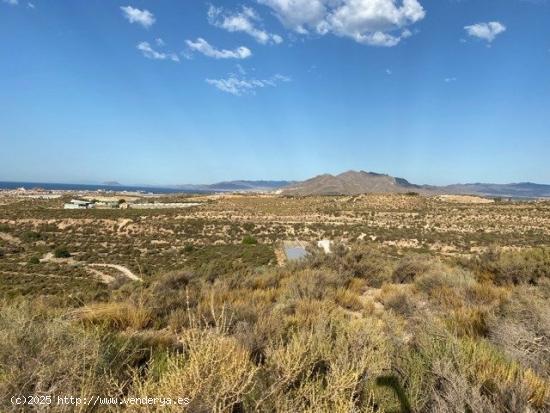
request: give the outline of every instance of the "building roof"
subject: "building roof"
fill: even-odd
[[[87,201],[77,200],[74,199],[70,201],[71,204],[80,205],[88,205],[92,203],[89,201]]]

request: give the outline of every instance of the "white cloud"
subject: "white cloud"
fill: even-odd
[[[389,69],[389,68],[385,70],[386,74],[388,75],[392,75],[392,73],[393,73],[391,69]]]
[[[147,10],[142,10],[128,6],[119,7],[122,11],[125,18],[131,23],[137,23],[143,26],[143,27],[148,28],[154,24],[156,20],[153,14]]]
[[[157,38],[156,37],[155,42],[158,46],[163,47],[165,44],[164,40],[161,38]]]
[[[484,40],[490,43],[496,38],[496,36],[506,31],[506,27],[500,22],[493,21],[493,22],[484,23],[480,23],[464,27],[468,35]]]
[[[236,96],[241,96],[245,94],[255,94],[256,88],[275,87],[282,82],[288,82],[292,80],[289,77],[277,74],[267,79],[260,80],[252,78],[248,79],[243,77],[240,78],[233,74],[231,74],[227,79],[206,79],[206,82],[224,92],[232,94]]]
[[[148,42],[142,42],[137,45],[137,49],[141,51],[144,57],[151,59],[160,60],[171,60],[175,62],[180,62],[178,55],[174,53],[167,53],[161,52],[154,50]]]
[[[33,3],[29,2],[27,3],[27,7],[31,9],[35,9],[35,5]]]
[[[458,79],[455,77],[448,77],[444,79],[444,82],[449,83],[455,82]]]
[[[255,26],[262,20],[253,8],[242,6],[242,11],[233,13],[224,11],[223,8],[210,5],[208,11],[208,19],[209,23],[215,26],[226,30],[230,32],[243,32],[248,34],[253,37],[256,41],[262,44],[269,44],[267,43],[277,44],[282,43],[283,39],[280,35],[270,33]]]
[[[271,8],[282,23],[287,27],[299,33],[304,34],[308,32],[308,28],[314,28],[323,21],[327,15],[328,11],[325,6],[326,0],[258,0],[258,2]]]
[[[19,1],[17,0],[3,0],[3,2],[11,5],[18,5],[19,3]]]
[[[242,46],[232,50],[222,49],[217,49],[211,45],[205,40],[202,38],[197,38],[197,41],[186,40],[187,45],[192,51],[196,51],[201,53],[209,57],[212,57],[218,59],[234,58],[235,59],[244,59],[250,57],[252,54],[251,50],[246,47]]]
[[[425,18],[426,12],[418,0],[279,0],[257,0],[258,2],[271,8],[279,20],[287,27],[301,34],[314,33],[322,35],[331,33],[337,36],[352,38],[359,43],[368,45],[389,47],[397,45],[401,40],[411,36],[412,32],[405,28]]]

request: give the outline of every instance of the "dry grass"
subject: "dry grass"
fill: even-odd
[[[549,287],[543,271],[535,284],[503,283],[492,277],[482,277],[472,262],[418,257],[393,257],[363,244],[339,251],[335,256],[312,256],[310,260],[280,268],[235,266],[236,271],[212,278],[192,268],[156,274],[140,285],[123,285],[111,292],[109,301],[88,303],[76,309],[52,306],[46,299],[34,306],[14,301],[0,303],[0,391],[4,394],[63,391],[77,395],[97,393],[115,395],[181,396],[190,398],[189,412],[381,412],[385,411],[444,412],[544,412],[549,410]],[[14,411],[10,405],[0,405],[2,411]]]
[[[74,311],[69,315],[73,318],[80,321],[85,324],[96,325],[100,325],[119,330],[132,329],[137,330],[145,328],[151,323],[151,312],[142,306],[138,306],[124,302],[120,303],[114,302],[112,303],[98,304],[90,305]]]

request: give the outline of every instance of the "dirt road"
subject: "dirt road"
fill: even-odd
[[[142,279],[127,268],[121,265],[114,264],[100,263],[96,263],[92,264],[88,264],[88,266],[103,267],[107,267],[115,269],[119,271],[127,277],[133,280],[138,281],[142,281]]]

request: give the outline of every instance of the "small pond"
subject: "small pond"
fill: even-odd
[[[304,247],[298,246],[289,246],[284,248],[286,256],[289,261],[293,261],[301,259],[307,256],[309,254],[308,253]]]

